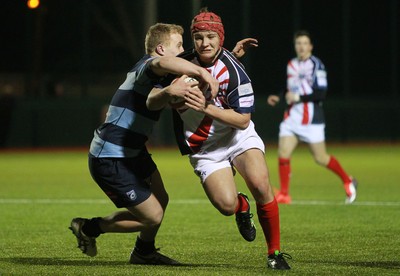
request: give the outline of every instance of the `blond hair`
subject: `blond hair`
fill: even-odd
[[[158,45],[161,44],[169,45],[170,41],[170,35],[174,33],[178,34],[183,35],[184,30],[183,29],[180,25],[160,23],[158,23],[150,27],[146,35],[145,42],[145,49],[147,54],[152,54],[155,50]]]

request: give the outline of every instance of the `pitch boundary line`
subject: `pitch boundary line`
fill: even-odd
[[[18,198],[14,199],[4,198],[0,198],[0,204],[113,204],[107,199],[30,199]],[[330,201],[302,200],[293,200],[290,205],[311,206],[337,206],[346,205],[342,202]],[[400,206],[400,201],[398,202],[393,201],[389,202],[381,201],[357,201],[350,205],[355,206]],[[176,200],[171,200],[169,204],[186,204],[190,205],[199,204],[210,204],[207,199],[180,199]]]

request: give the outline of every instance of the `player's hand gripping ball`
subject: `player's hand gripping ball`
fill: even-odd
[[[174,97],[169,103],[172,108],[175,109],[180,110],[184,110],[188,108],[185,105],[185,99],[182,97]],[[206,84],[199,83],[199,89],[203,92],[207,99],[207,94],[210,94],[210,92],[207,93],[209,86],[206,82]],[[191,77],[187,77],[184,81],[188,83],[189,82],[193,82],[197,81],[196,79]],[[173,83],[176,79],[172,82]]]

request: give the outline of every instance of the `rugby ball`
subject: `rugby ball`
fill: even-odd
[[[171,107],[175,109],[179,109],[186,108],[185,105],[185,99],[181,97],[173,97],[175,98],[171,99],[169,103]],[[197,81],[196,79],[191,77],[187,77],[184,81],[186,82],[190,82]],[[177,80],[175,79],[172,83]]]

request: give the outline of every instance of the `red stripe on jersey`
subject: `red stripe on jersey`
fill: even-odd
[[[294,66],[292,62],[290,61],[288,65],[294,70],[297,71],[297,70]]]
[[[229,78],[227,79],[225,79],[219,82],[220,85],[224,84],[228,84],[229,82]],[[225,90],[226,90],[226,89],[225,88]]]
[[[309,111],[307,102],[306,102],[304,103],[303,104],[303,115],[302,124],[304,125],[308,124],[309,120]]]
[[[221,80],[220,79],[223,74],[228,71],[227,67],[225,66],[216,74],[215,78],[219,80],[219,82],[220,86],[224,84],[228,84],[229,82],[229,78],[228,78]]]
[[[201,148],[204,141],[208,138],[213,119],[207,116],[205,116],[199,126],[196,130],[187,140],[193,152],[198,152]]]
[[[283,115],[283,118],[284,120],[288,118],[289,116],[289,111],[285,111]]]
[[[220,76],[221,78],[221,75],[227,71],[228,71],[228,68],[225,66],[223,66],[220,71],[219,71],[215,77],[217,80]],[[218,59],[217,61],[214,65],[214,68],[218,68],[220,66],[218,66],[220,62]]]

